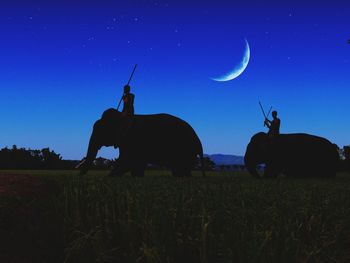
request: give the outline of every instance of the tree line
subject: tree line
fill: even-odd
[[[44,148],[40,150],[35,150],[22,148],[18,148],[15,144],[11,148],[5,147],[0,150],[0,169],[63,169],[72,169],[78,163],[77,161],[63,160],[61,156],[48,148]]]
[[[44,148],[40,150],[36,150],[23,148],[18,148],[15,144],[11,148],[5,147],[0,150],[0,169],[4,170],[17,169],[45,169],[66,170],[73,169],[81,161],[75,160],[66,160],[62,159],[61,155],[56,153],[48,148]],[[339,167],[339,171],[350,171],[350,145],[342,148],[337,148],[341,159]],[[113,166],[114,160],[107,159],[100,157],[93,162],[93,169],[111,169]],[[221,170],[227,170],[232,169],[232,167],[220,166],[216,166],[214,162],[208,157],[204,157],[204,166],[205,170],[212,170],[216,169]],[[163,169],[162,167],[150,166],[149,169]],[[232,166],[238,169],[244,169],[244,166]],[[196,168],[199,169],[200,164],[198,163]]]
[[[0,150],[0,169],[3,170],[19,169],[22,170],[33,170],[37,169],[48,170],[67,170],[74,169],[80,161],[78,160],[66,160],[62,159],[61,155],[55,152],[49,148],[44,148],[40,150],[36,150],[23,148],[19,148],[15,145],[13,145],[12,148],[5,147]],[[105,169],[111,169],[113,166],[115,160],[106,159],[101,157],[97,157],[93,162],[92,169],[104,170]],[[209,159],[205,157],[204,160],[204,166],[206,170],[213,170],[216,164]],[[165,169],[162,167],[154,166],[150,166],[149,168],[158,170]]]

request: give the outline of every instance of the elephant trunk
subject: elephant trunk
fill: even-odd
[[[244,157],[245,166],[249,173],[255,177],[260,177],[259,172],[258,174],[257,168],[258,162],[254,161],[251,155],[252,153],[250,148],[248,145],[247,151]]]
[[[255,177],[260,177],[259,173],[257,171],[256,164],[248,164],[250,163],[246,164],[246,167],[249,173]]]
[[[100,148],[100,147],[97,143],[93,135],[92,135],[90,139],[89,145],[86,158],[76,167],[80,169],[80,174],[82,175],[86,174],[96,157],[97,153]]]

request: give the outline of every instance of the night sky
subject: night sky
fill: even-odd
[[[244,154],[246,145],[254,133],[267,130],[263,126],[263,117],[258,104],[260,99],[267,110],[271,106],[280,113],[282,133],[304,132],[322,136],[341,146],[350,144],[349,100],[350,96],[350,45],[346,42],[350,38],[349,1],[231,1],[131,1],[96,1],[71,3],[62,1],[26,2],[7,1],[1,4],[0,15],[0,71],[1,111],[0,147],[16,145],[22,147],[38,149],[50,147],[67,159],[81,159],[85,155],[93,124],[107,108],[116,106],[135,63],[139,64],[130,87],[135,95],[135,110],[137,114],[167,113],[178,116],[191,124],[201,139],[205,153]],[[211,78],[225,74],[241,62],[245,48],[245,38],[250,46],[251,56],[247,69],[236,79],[226,82],[215,82]],[[100,151],[103,157],[115,157],[116,149]]]

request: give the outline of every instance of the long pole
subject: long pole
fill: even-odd
[[[129,85],[136,69],[137,65],[136,63],[135,65],[128,81],[126,85]],[[117,111],[118,111],[123,98],[123,95],[122,95],[118,104]]]
[[[271,106],[268,112],[267,117],[268,117],[272,109],[272,106]]]
[[[128,82],[127,85],[129,85],[135,71],[137,66],[137,65],[136,63],[132,72]]]
[[[269,115],[272,109],[272,105],[270,108],[267,115],[266,115],[262,105],[260,101],[259,100],[259,104],[265,118],[266,120]],[[265,127],[265,122],[264,125]]]
[[[266,118],[267,118],[264,110],[262,105],[260,101],[259,100],[259,104],[263,114],[266,120]]]

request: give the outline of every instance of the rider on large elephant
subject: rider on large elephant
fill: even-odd
[[[125,85],[124,88],[124,93],[122,97],[123,102],[123,106],[122,113],[123,115],[129,117],[134,115],[134,101],[135,95],[131,93],[130,92],[130,87],[129,85]]]
[[[122,114],[123,118],[120,125],[121,127],[121,133],[126,134],[129,130],[132,125],[133,121],[134,111],[134,103],[135,95],[131,93],[130,92],[130,87],[128,84],[124,86],[124,92],[122,97],[123,105]]]
[[[128,118],[115,109],[109,109],[104,112],[101,118],[95,122],[92,134],[90,138],[87,154],[85,159],[76,167],[81,169],[81,174],[85,174],[96,157],[98,150],[103,146],[113,146],[119,149],[119,157],[115,163],[115,166],[110,175],[114,175],[119,176],[131,171],[132,175],[139,176],[144,176],[144,171],[148,164],[153,164],[168,167],[175,176],[189,176],[199,157],[201,162],[203,175],[203,151],[201,142],[194,130],[188,123],[176,117],[166,114],[142,115],[134,115],[132,118],[132,125],[129,126],[126,133],[124,121]]]

